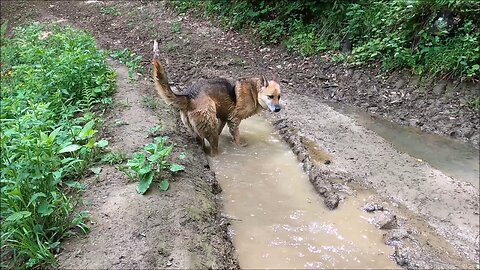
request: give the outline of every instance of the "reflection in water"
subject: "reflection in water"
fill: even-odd
[[[228,133],[224,131],[220,140],[221,154],[210,161],[223,190],[222,194],[226,214],[232,218],[232,234],[242,268],[381,268],[385,269],[400,268],[388,257],[394,251],[382,243],[382,232],[367,222],[367,214],[360,209],[367,196],[349,197],[337,210],[331,211],[326,209],[293,155],[288,147],[280,142],[267,121],[257,116],[243,121],[241,125],[241,137],[249,144],[244,149],[234,146]]]
[[[457,180],[470,183],[477,188],[479,188],[479,150],[472,145],[464,142],[447,137],[423,132],[416,128],[396,124],[380,118],[374,118],[356,108],[342,104],[328,102],[328,105],[342,113],[351,116],[367,129],[370,129],[389,142],[399,151],[407,153],[416,158],[423,160],[447,175]]]

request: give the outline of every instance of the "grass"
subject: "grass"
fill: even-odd
[[[106,7],[100,6],[100,13],[104,15],[108,15],[117,16],[121,15],[121,14],[116,7],[112,6],[113,7]]]
[[[128,48],[124,48],[123,50],[118,50],[110,54],[112,58],[117,60],[124,64],[128,67],[128,75],[130,80],[134,78],[134,74],[138,74],[142,69],[141,60],[142,60],[142,56],[138,55]]]
[[[1,151],[0,168],[1,204],[1,254],[2,268],[16,268],[23,269],[56,265],[55,254],[62,239],[72,233],[72,228],[78,228],[84,232],[89,231],[83,222],[89,215],[83,212],[75,216],[73,212],[75,191],[84,186],[78,180],[94,160],[109,143],[105,140],[98,140],[96,127],[99,122],[94,112],[96,107],[107,102],[114,89],[116,73],[105,63],[105,53],[97,49],[94,39],[88,33],[57,25],[32,24],[14,29],[13,37],[9,38],[5,36],[6,25],[2,25],[1,48],[1,130],[0,147]]]
[[[145,107],[150,109],[151,110],[156,110],[159,106],[158,100],[155,97],[147,96],[142,99],[142,100]]]
[[[181,24],[178,22],[173,22],[171,25],[171,29],[172,33],[176,34],[180,34],[182,31]]]

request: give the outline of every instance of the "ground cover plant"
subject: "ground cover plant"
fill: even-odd
[[[168,137],[163,136],[154,138],[155,143],[150,143],[145,145],[142,151],[134,153],[132,158],[128,161],[126,165],[121,168],[130,179],[134,180],[138,180],[137,191],[140,194],[145,194],[153,182],[155,181],[159,182],[159,189],[162,191],[166,191],[169,187],[169,183],[168,179],[162,178],[162,173],[166,170],[173,172],[183,171],[185,169],[183,165],[169,162],[169,158],[174,148],[174,144],[167,144]],[[186,157],[183,153],[179,158],[182,159]]]
[[[73,214],[74,205],[73,194],[84,186],[78,180],[98,154],[109,143],[105,140],[99,140],[96,128],[100,120],[93,111],[98,110],[99,104],[112,102],[109,96],[113,93],[116,73],[105,64],[105,53],[97,49],[94,39],[90,35],[67,26],[38,24],[34,24],[14,29],[11,36],[6,36],[6,24],[2,26],[1,47],[1,130],[0,147],[1,153],[0,166],[1,206],[0,218],[1,222],[1,259],[2,267],[23,268],[42,267],[55,264],[54,254],[57,250],[61,240],[75,227],[84,231],[88,230],[84,223],[87,213]]]
[[[308,56],[324,52],[328,52],[334,55],[334,59],[344,61],[352,65],[379,65],[385,70],[406,69],[416,74],[434,77],[455,78],[478,80],[480,76],[480,26],[479,22],[480,2],[476,0],[366,0],[362,1],[342,0],[333,1],[317,0],[281,0],[277,1],[255,0],[209,0],[203,1],[184,0],[168,2],[180,12],[185,12],[192,9],[203,11],[204,15],[217,17],[225,26],[237,29],[246,28],[252,30],[266,44],[283,43],[288,49]]]

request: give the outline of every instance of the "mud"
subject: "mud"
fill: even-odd
[[[169,78],[179,92],[196,79],[218,76],[233,78],[262,74],[279,74],[282,79],[284,109],[277,115],[265,114],[296,155],[313,186],[330,209],[335,209],[362,189],[373,196],[366,202],[374,223],[385,230],[384,241],[395,248],[394,258],[398,264],[406,268],[474,268],[479,259],[479,190],[459,179],[449,177],[431,166],[395,149],[392,145],[355,121],[322,103],[326,100],[349,103],[402,124],[413,125],[427,131],[468,140],[478,145],[479,114],[467,105],[471,99],[479,95],[479,84],[453,83],[426,83],[408,75],[382,73],[378,70],[354,69],[331,63],[327,57],[307,58],[285,53],[282,48],[266,48],[243,33],[222,30],[194,16],[179,16],[164,6],[164,2],[151,1],[125,2],[78,1],[40,2],[2,1],[2,21],[8,18],[10,25],[37,20],[60,20],[91,32],[97,39],[100,47],[113,50],[129,48],[144,58],[144,76],[150,72],[151,40],[160,39],[161,57],[166,60]],[[111,217],[107,218],[98,211],[91,235],[108,240],[119,239],[102,247],[104,257],[92,255],[99,242],[92,237],[66,244],[62,259],[65,266],[81,265],[94,257],[98,257],[92,266],[104,267],[109,264],[117,268],[174,266],[179,268],[194,267],[238,266],[232,255],[232,248],[225,235],[227,221],[221,219],[214,196],[220,189],[204,155],[182,127],[175,112],[160,106],[154,114],[166,125],[163,132],[190,154],[184,165],[192,169],[174,179],[170,193],[153,193],[135,200],[132,186],[111,168],[105,168],[102,173],[108,180],[92,183],[91,194],[85,194],[95,209],[101,209]],[[135,133],[145,137],[147,124],[138,124],[138,131],[127,132],[129,125],[121,126],[112,134],[112,147],[126,148],[130,151],[142,144],[142,140],[135,140]],[[118,247],[131,245],[140,249],[124,251],[131,259],[120,258]],[[141,211],[142,215],[114,216],[119,211],[127,211],[131,207]],[[141,81],[143,86],[136,90],[154,96],[149,81]],[[154,225],[173,215],[172,222],[164,227]],[[109,233],[108,224],[116,224],[116,234]],[[145,110],[138,121],[149,121]],[[166,208],[151,215],[146,214],[162,206]],[[144,203],[156,205],[149,210]],[[128,233],[118,236],[126,227]],[[136,226],[125,226],[127,221]]]

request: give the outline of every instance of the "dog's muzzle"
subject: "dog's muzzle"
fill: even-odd
[[[281,107],[279,106],[275,106],[273,111],[275,112],[279,112],[281,109]]]

